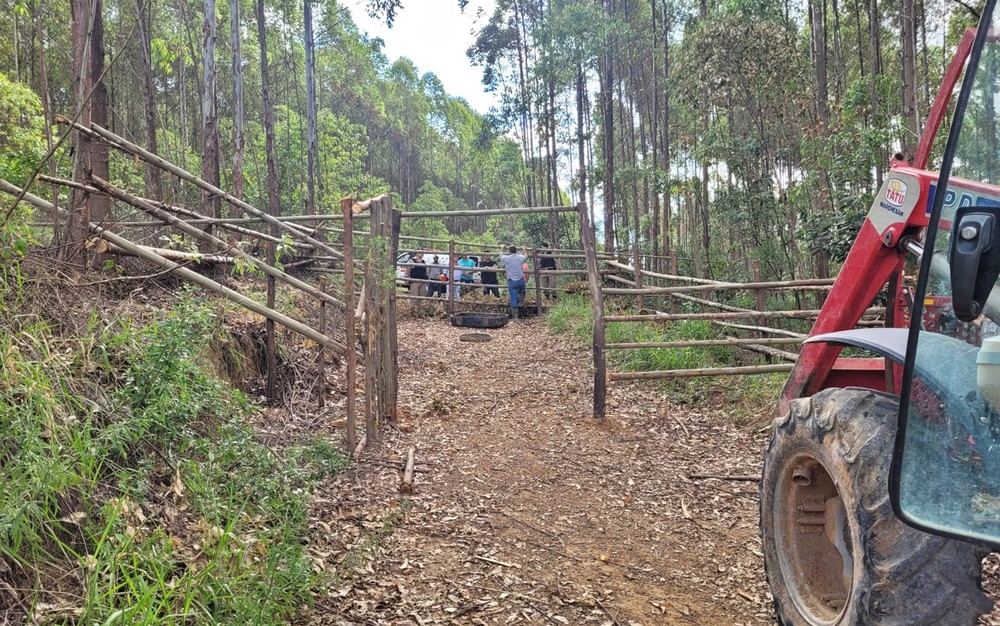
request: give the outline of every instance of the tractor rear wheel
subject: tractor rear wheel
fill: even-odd
[[[760,491],[760,524],[766,573],[779,622],[786,625],[847,626],[877,624],[934,625],[969,625],[993,607],[981,589],[981,561],[989,550],[980,546],[925,533],[903,524],[892,511],[888,493],[888,481],[898,409],[898,398],[864,388],[827,389],[810,398],[793,401],[789,415],[775,420],[775,434],[765,456]]]

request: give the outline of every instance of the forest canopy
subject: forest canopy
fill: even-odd
[[[388,23],[404,8],[395,0],[348,6],[331,0],[101,0],[103,71],[109,129],[263,207],[269,207],[266,107],[263,98],[263,60],[269,64],[277,211],[285,214],[338,212],[340,196],[390,193],[402,209],[439,211],[590,203],[606,249],[629,254],[634,246],[661,261],[674,254],[687,274],[747,277],[753,260],[760,261],[768,278],[828,275],[842,259],[895,153],[911,157],[938,84],[960,36],[976,21],[970,10],[943,0],[905,0],[901,3],[750,0],[496,0],[467,54],[500,104],[482,113],[448,91],[431,69],[384,55],[381,41],[358,30],[349,12],[365,9]],[[75,113],[74,20],[82,1],[0,0],[8,18],[0,22],[0,175],[21,184],[39,167],[46,147],[65,130],[42,121]],[[406,221],[409,235],[515,238],[527,246],[549,240],[572,245],[575,227],[557,220],[453,218]],[[193,207],[206,203],[198,193],[112,151],[110,168],[117,185]],[[74,159],[70,140],[55,150],[53,174],[71,179]],[[443,0],[455,11],[465,3]]]

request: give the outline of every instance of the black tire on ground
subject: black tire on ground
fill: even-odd
[[[506,325],[510,318],[506,313],[476,312],[465,312],[451,315],[450,319],[453,326],[480,328],[500,328]]]
[[[981,589],[981,562],[988,548],[924,533],[903,524],[892,512],[888,494],[888,480],[899,401],[893,396],[866,389],[827,389],[808,399],[794,400],[789,415],[775,420],[775,434],[765,456],[760,490],[760,522],[765,568],[779,622],[788,626],[925,625],[970,625],[993,607]]]

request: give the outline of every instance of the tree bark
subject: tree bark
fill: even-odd
[[[202,161],[201,178],[212,185],[218,186],[220,182],[218,121],[217,106],[217,76],[215,55],[217,34],[216,0],[204,0],[204,35],[202,48],[203,64],[203,81],[201,97],[202,129]],[[219,216],[220,199],[213,194],[202,192],[201,214],[214,219]],[[211,234],[213,225],[209,224],[205,226],[205,232]]]
[[[912,159],[919,135],[920,123],[917,101],[916,68],[916,33],[915,29],[916,17],[914,0],[901,0],[900,8],[901,68],[904,132],[902,139],[903,152],[907,160]]]
[[[605,49],[600,61],[601,77],[601,96],[603,119],[603,154],[605,163],[603,188],[604,198],[604,228],[605,250],[613,253],[615,249],[615,196],[614,179],[615,173],[614,144],[614,98],[613,94],[614,82],[613,35],[608,35],[605,44]],[[614,15],[614,0],[603,0],[607,17],[611,19]]]
[[[137,15],[137,23],[142,69],[142,90],[144,114],[145,136],[146,149],[153,153],[158,153],[156,129],[156,109],[151,48],[152,3],[146,4],[145,0],[135,0]],[[147,163],[144,169],[146,196],[157,201],[162,200],[161,174],[160,169],[151,164]]]
[[[240,0],[230,0],[230,28],[232,59],[233,85],[233,114],[234,118],[233,141],[234,146],[233,159],[233,195],[240,200],[244,200],[244,174],[243,170],[244,130],[244,94],[240,23]],[[230,213],[232,217],[241,217],[243,212],[235,205],[230,205]]]
[[[275,134],[274,113],[270,93],[268,58],[263,0],[256,0],[256,14],[260,54],[260,64],[266,151],[268,213],[273,216],[280,215],[280,208],[275,148]],[[277,398],[275,328],[273,322],[269,320],[266,329],[266,344],[268,376],[266,394],[269,402],[275,402]],[[273,308],[275,300],[275,282],[270,276],[267,283],[267,297],[268,307]],[[275,244],[268,244],[267,249],[267,264],[273,266],[276,262]],[[272,236],[277,236],[277,229],[272,226]]]
[[[84,126],[93,123],[105,126],[107,121],[108,93],[102,79],[104,68],[104,33],[102,0],[71,0],[73,31],[74,71],[74,89],[75,107],[80,113],[79,119]],[[99,194],[92,195],[75,191],[71,196],[71,209],[67,248],[68,260],[83,265],[85,257],[85,244],[90,223],[103,223],[110,218],[110,198]],[[74,180],[85,184],[92,175],[109,178],[108,146],[104,143],[91,141],[79,132],[76,137],[74,157]],[[103,261],[102,254],[94,257],[95,265]]]
[[[304,13],[305,47],[306,97],[307,123],[307,190],[306,213],[310,215],[316,215],[316,166],[318,153],[316,94],[315,73],[315,46],[313,30],[312,9],[312,0],[305,0]]]

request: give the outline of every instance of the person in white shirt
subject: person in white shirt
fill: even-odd
[[[516,246],[509,246],[507,254],[501,254],[500,260],[505,268],[510,299],[511,317],[517,319],[520,305],[525,300],[526,284],[524,270],[524,265],[526,262],[526,256],[522,254],[518,254]]]

